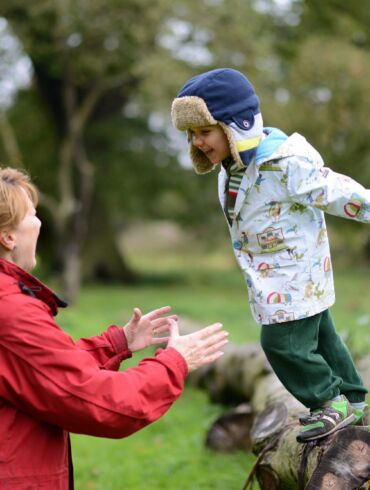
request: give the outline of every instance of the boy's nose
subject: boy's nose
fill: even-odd
[[[198,135],[193,135],[192,137],[192,141],[193,145],[201,149],[201,146],[202,148],[204,142],[202,137]]]

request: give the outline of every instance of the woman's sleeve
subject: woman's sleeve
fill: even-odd
[[[100,335],[87,338],[80,338],[75,344],[77,348],[87,351],[93,357],[100,368],[110,370],[118,370],[120,365],[123,360],[131,357],[132,353],[128,347],[126,337],[122,328],[113,325]]]
[[[161,417],[181,394],[183,390],[187,367],[183,357],[174,349],[166,349],[159,352],[155,357],[144,359],[135,367],[122,372],[100,369],[95,360],[87,350],[79,348],[66,333],[61,330],[50,315],[45,305],[39,300],[20,294],[16,300],[0,308],[0,323],[1,327],[0,344],[0,397],[31,416],[61,427],[67,431],[105,437],[118,438],[127,436]]]

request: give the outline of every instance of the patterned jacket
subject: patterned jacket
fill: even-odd
[[[330,251],[324,212],[349,219],[370,223],[370,191],[352,179],[324,167],[320,154],[298,132],[289,137],[277,129],[266,128],[267,137],[259,145],[255,161],[246,168],[235,203],[235,218],[229,228],[235,255],[246,281],[252,313],[257,322],[263,324],[274,324],[312,316],[330,307],[335,302],[335,296]],[[225,206],[226,171],[222,167],[219,176],[219,197],[223,210]]]

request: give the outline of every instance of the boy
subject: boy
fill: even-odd
[[[245,277],[253,316],[262,326],[261,343],[267,357],[275,372],[287,389],[310,410],[310,414],[299,418],[303,428],[296,438],[301,442],[322,438],[349,424],[366,426],[368,422],[368,406],[365,402],[366,389],[354,365],[350,354],[335,329],[329,310],[335,299],[331,261],[324,212],[364,222],[370,222],[370,192],[355,181],[324,167],[321,156],[302,136],[296,133],[289,137],[276,128],[263,128],[258,98],[253,87],[245,76],[236,70],[226,68],[209,71],[194,77],[185,84],[172,105],[172,120],[175,127],[188,133],[191,159],[196,172],[202,174],[211,171],[220,164],[219,183],[219,197],[230,231],[234,252]]]

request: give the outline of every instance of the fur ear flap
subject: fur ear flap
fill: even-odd
[[[228,125],[222,122],[219,122],[219,124],[225,133],[227,137],[229,144],[230,152],[233,159],[238,165],[239,169],[244,169],[245,167],[240,157],[240,155],[236,147],[234,136],[232,131]]]
[[[190,143],[190,147],[189,152],[192,163],[196,173],[199,174],[204,174],[209,172],[213,170],[216,166],[206,157],[204,153],[195,146]]]
[[[173,125],[178,129],[182,131],[192,128],[217,124],[217,122],[210,113],[205,102],[202,98],[195,96],[183,96],[175,99],[172,104],[171,115]]]
[[[177,98],[172,102],[171,116],[173,124],[176,128],[183,131],[192,128],[218,124],[217,122],[210,113],[204,100],[196,96],[187,96]],[[196,173],[201,174],[207,173],[213,170],[216,166],[205,156],[203,152],[191,144],[188,132],[188,139],[190,147],[189,150],[191,160]]]

